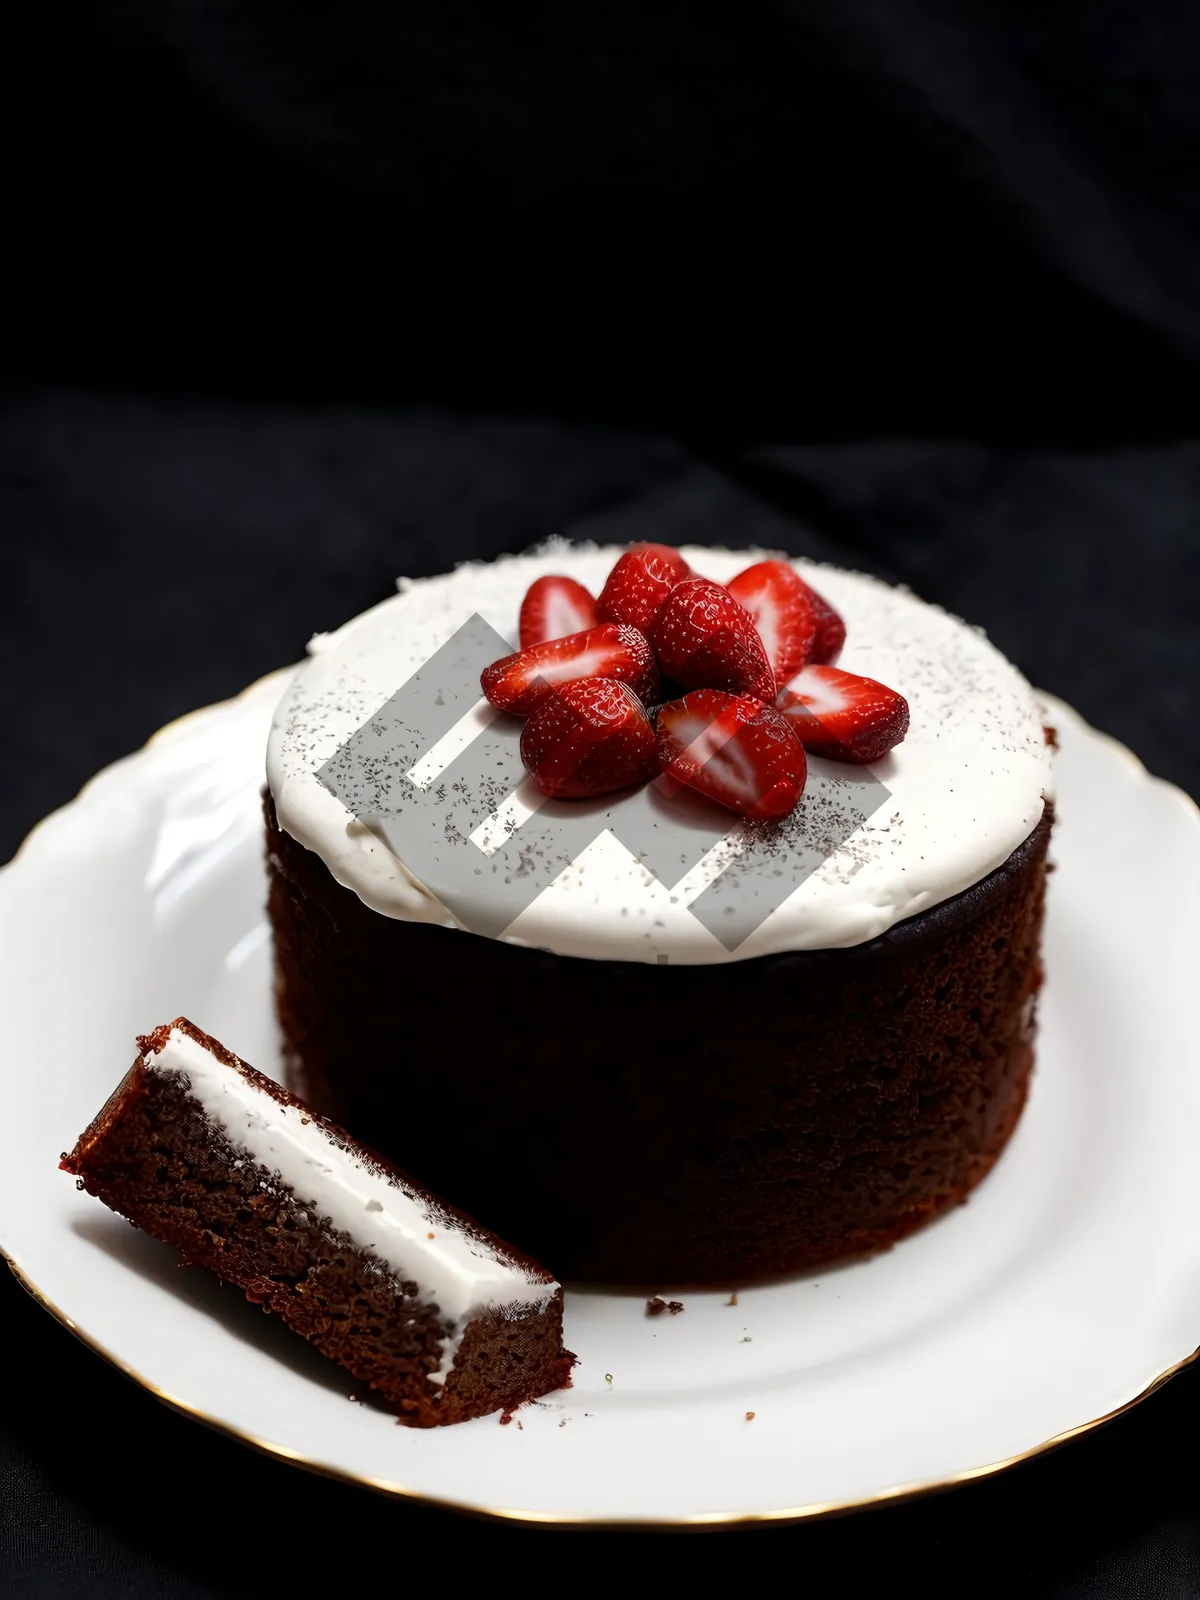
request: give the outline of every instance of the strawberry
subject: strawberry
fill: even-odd
[[[828,665],[808,665],[778,695],[777,706],[792,725],[807,752],[836,760],[859,763],[876,762],[903,739],[909,727],[909,709],[906,700],[897,692],[869,678],[859,676]]]
[[[650,638],[664,673],[685,687],[711,687],[735,693],[746,693],[768,704],[775,700],[775,680],[764,647],[749,616],[726,589],[704,578],[690,578],[677,584],[660,607],[651,625]]]
[[[833,664],[838,658],[845,642],[846,628],[843,619],[819,593],[806,584],[814,616],[815,636],[810,658],[813,664]]]
[[[570,577],[559,575],[544,575],[531,585],[521,605],[519,621],[519,642],[522,650],[550,640],[561,638],[591,628],[600,622],[595,599],[585,587]]]
[[[602,590],[597,604],[599,617],[606,621],[623,622],[646,631],[658,608],[674,586],[691,574],[688,564],[675,549],[663,545],[647,543],[633,546],[618,558]]]
[[[778,682],[787,682],[811,656],[816,633],[816,620],[813,607],[813,592],[792,566],[781,560],[765,560],[747,568],[726,585],[729,592],[746,611],[757,629]]]
[[[701,687],[659,709],[656,736],[659,764],[662,772],[742,816],[758,820],[776,820],[791,812],[803,792],[807,771],[805,754],[786,719],[774,708],[755,699]]]
[[[641,700],[624,682],[602,677],[589,677],[558,685],[548,692],[531,714],[521,733],[520,755],[536,786],[543,792],[557,798],[585,798],[621,789],[651,777],[657,769],[655,734]]]
[[[501,710],[522,714],[530,713],[553,685],[584,678],[613,678],[630,685],[641,698],[653,699],[657,691],[658,669],[648,641],[637,629],[621,624],[608,623],[524,649],[487,666],[481,675],[481,687],[489,702]]]

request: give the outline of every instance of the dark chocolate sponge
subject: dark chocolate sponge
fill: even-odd
[[[294,1089],[383,1153],[400,1150],[412,1174],[544,1262],[559,1277],[642,1284],[747,1282],[886,1247],[965,1196],[992,1166],[1020,1117],[1032,1065],[1050,812],[1007,862],[977,885],[857,948],[770,955],[717,967],[646,965],[565,957],[377,914],[335,881],[321,860],[280,830],[267,797],[269,904],[276,945],[278,1005]]]
[[[376,1257],[333,1228],[237,1147],[206,1116],[177,1074],[150,1071],[142,1054],[61,1164],[84,1188],[153,1237],[176,1248],[183,1264],[208,1267],[395,1406],[399,1421],[423,1428],[511,1409],[568,1383],[574,1359],[562,1346],[562,1290],[551,1283],[545,1305],[514,1317],[486,1310],[466,1324],[452,1369],[441,1387],[428,1381],[441,1362],[446,1326],[438,1307]],[[143,1053],[161,1049],[173,1027],[186,1033],[265,1096],[297,1105],[293,1098],[186,1020],[179,1018],[138,1040]],[[430,1196],[445,1222],[489,1239],[469,1218],[458,1216]],[[323,1131],[337,1144],[349,1143],[341,1129],[328,1124]],[[493,1237],[489,1242],[514,1260],[513,1251]],[[371,1151],[359,1151],[360,1158],[377,1165]]]

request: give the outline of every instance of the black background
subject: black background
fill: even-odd
[[[131,750],[163,722],[299,655],[307,637],[384,596],[392,580],[565,533],[776,545],[881,573],[981,623],[1027,673],[1193,793],[1200,791],[1197,685],[1200,291],[1197,251],[1200,19],[1188,5],[879,3],[606,5],[344,3],[320,10],[274,0],[95,0],[6,18],[6,371],[0,441],[1,636],[10,763],[0,795],[0,855],[100,765]],[[3,1282],[7,1383],[0,1409],[0,1582],[17,1595],[257,1594],[396,1577],[421,1554],[480,1582],[529,1558],[541,1581],[571,1581],[581,1556],[614,1582],[753,1582],[766,1555],[803,1581],[872,1592],[901,1578],[944,1591],[1171,1597],[1200,1594],[1197,1380],[1188,1375],[1104,1432],[988,1485],[826,1526],[680,1539],[491,1529],[311,1479],[174,1417],[99,1362]]]

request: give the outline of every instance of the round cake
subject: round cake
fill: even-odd
[[[480,700],[480,668],[516,647],[522,602],[536,580],[560,573],[599,596],[620,550],[558,546],[416,582],[314,645],[278,708],[269,744],[265,803],[278,1002],[290,1087],[361,1140],[565,1278],[654,1286],[748,1282],[885,1247],[966,1196],[999,1156],[1022,1111],[1032,1065],[1051,804],[1051,747],[1031,688],[980,632],[909,594],[860,575],[799,561],[791,564],[846,623],[839,668],[903,695],[909,722],[901,743],[870,765],[809,754],[802,798],[783,821],[743,821],[697,794],[654,782],[590,800],[545,799],[521,773],[521,722]],[[692,570],[723,586],[764,554],[684,548]]]

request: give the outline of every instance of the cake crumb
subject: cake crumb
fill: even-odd
[[[426,1234],[427,1239],[433,1240],[435,1237],[435,1233],[431,1231]]]
[[[729,1299],[724,1303],[729,1307],[734,1307],[738,1305],[738,1291],[734,1290],[731,1294]]]
[[[756,1415],[755,1411],[747,1411],[745,1414],[745,1421],[750,1422],[754,1420]]]
[[[658,1296],[654,1296],[646,1301],[645,1314],[649,1317],[656,1317],[668,1311],[673,1316],[683,1312],[684,1308],[683,1303],[675,1300],[667,1301]]]
[[[613,1385],[613,1375],[610,1373],[605,1373],[604,1376],[606,1382],[609,1388],[611,1389]]]

